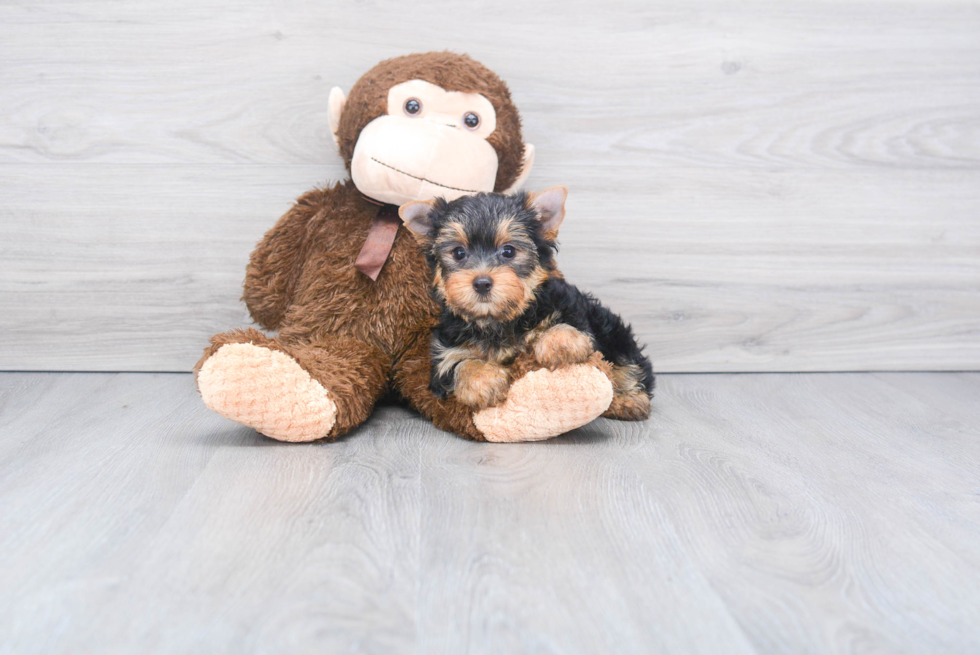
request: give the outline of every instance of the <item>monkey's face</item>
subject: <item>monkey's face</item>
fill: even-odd
[[[445,51],[401,56],[378,63],[352,86],[349,99],[338,86],[330,91],[328,119],[334,140],[357,188],[368,197],[394,204],[440,197],[451,199],[482,191],[511,191],[521,186],[533,167],[534,147],[523,142],[519,115],[505,83],[493,72],[466,56]]]
[[[393,85],[388,92],[387,113],[373,120],[361,131],[354,149],[351,165],[352,180],[361,192],[374,199],[395,204],[441,197],[451,200],[467,194],[493,191],[498,165],[497,153],[487,139],[496,129],[496,117],[493,105],[479,93],[449,92],[434,84],[419,79]]]

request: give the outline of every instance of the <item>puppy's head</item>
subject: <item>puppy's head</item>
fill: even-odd
[[[511,195],[483,193],[462,197],[448,203],[441,199],[411,202],[401,207],[399,213],[404,223],[419,241],[434,272],[435,290],[451,310],[466,320],[488,319],[507,321],[519,316],[533,299],[537,288],[555,269],[554,254],[558,228],[564,218],[567,189],[559,185],[536,194],[522,193]]]

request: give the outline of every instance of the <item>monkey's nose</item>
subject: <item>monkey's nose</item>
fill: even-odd
[[[488,276],[478,276],[473,281],[473,288],[481,295],[485,295],[489,293],[493,285],[492,279]]]

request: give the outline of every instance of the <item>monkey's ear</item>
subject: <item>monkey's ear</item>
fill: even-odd
[[[338,132],[340,120],[346,101],[346,97],[342,89],[338,87],[333,87],[330,92],[328,99],[328,121],[335,144],[339,146]]]
[[[530,194],[528,201],[528,206],[536,210],[544,232],[557,236],[558,229],[565,216],[565,202],[568,192],[566,186],[556,186],[537,193]]]
[[[525,144],[522,159],[522,168],[516,180],[504,193],[509,194],[514,192],[521,188],[529,175],[534,163],[535,149],[532,144]]]
[[[424,201],[420,200],[406,203],[399,208],[399,215],[405,225],[414,235],[417,240],[424,243],[428,241],[429,235],[433,225],[431,216],[434,205],[434,200]]]

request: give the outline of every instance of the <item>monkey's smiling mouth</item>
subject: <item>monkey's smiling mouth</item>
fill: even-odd
[[[423,177],[417,176],[399,169],[386,163],[381,161],[374,157],[371,157],[371,160],[385,167],[404,175],[433,185],[452,190],[475,194],[480,192],[478,190],[463,189],[434,182]]]

